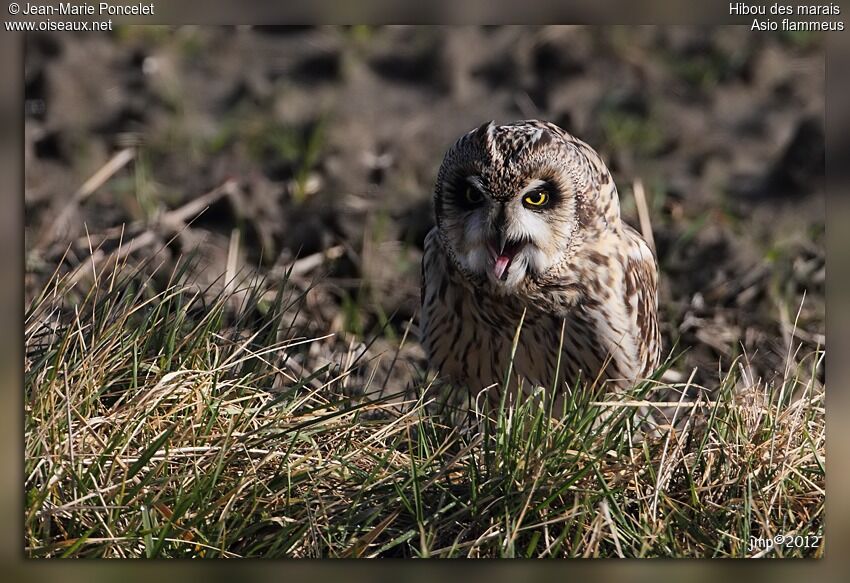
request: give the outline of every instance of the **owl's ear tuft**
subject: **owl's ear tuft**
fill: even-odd
[[[553,137],[552,132],[548,129],[543,129],[540,135],[537,139],[534,144],[537,147],[546,146],[552,143]]]
[[[494,124],[494,120],[489,120],[491,121],[486,122],[471,132],[471,136],[481,144],[486,144],[489,132],[491,128]]]

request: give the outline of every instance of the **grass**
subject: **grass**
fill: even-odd
[[[58,272],[26,311],[25,436],[25,550],[29,557],[675,557],[822,556],[823,539],[808,547],[751,548],[751,537],[822,535],[825,473],[824,391],[817,380],[824,353],[799,354],[789,350],[786,369],[774,383],[753,379],[746,358],[720,374],[716,388],[648,381],[623,394],[586,391],[569,393],[560,412],[547,411],[544,399],[504,400],[495,410],[479,411],[469,424],[454,424],[440,411],[437,387],[424,381],[412,387],[403,406],[388,393],[405,388],[376,386],[384,376],[369,373],[370,360],[346,351],[323,355],[330,364],[316,364],[324,343],[295,326],[306,292],[289,282],[239,284],[215,295],[194,285],[189,261],[170,275],[121,264],[95,274],[90,284],[73,284]],[[672,422],[649,431],[642,410],[660,408],[674,412]],[[357,397],[341,388],[346,379],[365,379]],[[660,394],[680,394],[672,403],[657,403]]]

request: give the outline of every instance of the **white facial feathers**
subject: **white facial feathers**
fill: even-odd
[[[534,194],[551,188],[551,182],[540,178],[531,179],[513,195],[507,198],[494,196],[481,176],[469,175],[458,182],[475,190],[475,203],[470,203],[466,192],[455,193],[456,200],[443,220],[443,228],[450,232],[456,258],[462,269],[489,280],[498,292],[509,293],[527,277],[542,275],[562,258],[558,250],[565,248],[561,243],[572,234],[572,223],[553,219],[552,210],[545,205],[538,209],[524,201],[527,197],[536,198]],[[571,202],[560,199],[557,204],[571,206]]]

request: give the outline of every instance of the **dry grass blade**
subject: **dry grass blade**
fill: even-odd
[[[80,187],[57,214],[53,221],[45,225],[38,239],[37,248],[45,248],[58,239],[67,231],[68,223],[72,220],[79,205],[131,161],[136,157],[136,148],[125,148],[118,152],[89,178]]]
[[[638,179],[633,183],[633,190],[642,234],[654,255],[656,253],[656,249],[648,204],[642,180]]]

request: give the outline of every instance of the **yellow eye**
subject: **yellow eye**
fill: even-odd
[[[482,198],[481,193],[477,189],[470,185],[466,187],[465,194],[465,199],[467,203],[474,204],[481,202]]]
[[[549,201],[549,196],[546,192],[542,191],[538,191],[528,194],[524,197],[523,201],[527,206],[536,207],[540,207],[545,205]]]

